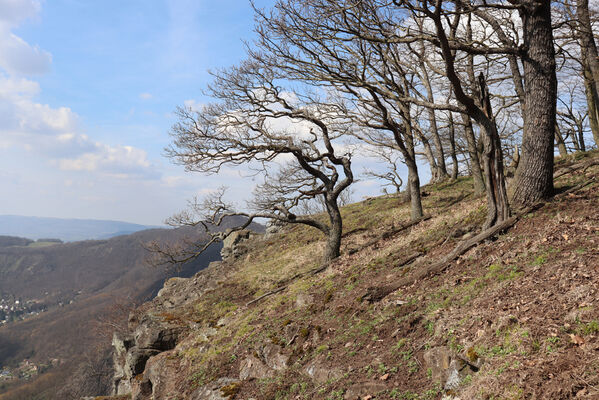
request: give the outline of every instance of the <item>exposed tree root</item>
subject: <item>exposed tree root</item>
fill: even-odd
[[[451,262],[470,249],[490,238],[510,228],[525,215],[544,206],[547,202],[541,202],[521,210],[518,214],[490,228],[483,231],[477,235],[461,242],[448,254],[438,261],[428,265],[423,265],[426,261],[414,266],[412,269],[414,273],[399,280],[392,285],[381,287],[373,287],[368,289],[366,294],[360,299],[372,302],[376,302],[381,300],[391,293],[404,286],[410,285],[430,275],[438,274],[447,268]],[[591,180],[575,186],[555,196],[553,200],[563,197],[568,194],[577,191],[595,181]]]
[[[572,165],[568,167],[562,169],[554,174],[553,177],[554,180],[560,177],[570,173],[581,169],[585,169],[585,170],[590,167],[595,165],[599,165],[599,159],[595,158],[592,158],[594,159],[582,161],[578,163]]]

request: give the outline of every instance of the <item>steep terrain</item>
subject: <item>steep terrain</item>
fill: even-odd
[[[371,199],[345,207],[342,256],[324,267],[318,262],[323,248],[322,239],[308,228],[290,225],[275,235],[253,236],[243,243],[248,252],[213,264],[190,279],[170,279],[156,298],[129,315],[129,330],[114,335],[115,399],[353,399],[599,399],[599,213],[599,195],[597,153],[586,153],[558,161],[555,198],[522,215],[507,230],[473,246],[458,257],[438,265],[454,248],[477,235],[485,217],[485,198],[474,195],[469,177],[425,188],[425,208],[430,217],[408,227],[409,206],[393,196]],[[592,160],[583,168],[568,167]]]
[[[109,358],[110,335],[114,327],[125,325],[128,312],[135,305],[152,298],[168,276],[190,276],[208,265],[210,261],[220,259],[220,246],[214,246],[202,257],[178,270],[167,271],[163,268],[152,268],[144,261],[148,254],[141,244],[152,240],[173,241],[184,236],[194,237],[198,242],[206,239],[200,230],[184,229],[155,229],[106,240],[65,243],[49,243],[45,246],[31,240],[3,237],[0,248],[0,335],[0,370],[5,374],[0,377],[0,393],[0,398],[35,398],[33,392],[41,398],[69,398],[67,380],[74,382],[73,371],[91,373],[84,368],[95,370],[95,382],[87,377],[87,389],[80,383],[73,385],[71,392],[98,390],[107,382],[106,370]],[[55,394],[57,387],[64,392],[60,397]],[[23,390],[23,383],[33,389]]]

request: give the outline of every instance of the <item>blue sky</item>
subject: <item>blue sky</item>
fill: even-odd
[[[224,184],[230,187],[230,196],[242,204],[256,183],[250,178],[241,178],[242,172],[228,170],[215,177],[186,173],[163,156],[163,148],[169,144],[169,129],[175,121],[172,113],[178,105],[208,102],[201,93],[211,79],[208,70],[235,64],[244,57],[244,41],[251,41],[253,36],[253,13],[248,0],[102,0],[0,0],[0,186],[4,190],[0,200],[0,214],[72,218],[112,219],[147,224],[160,224],[169,216],[185,208],[188,200],[214,190]],[[358,197],[380,193],[380,187],[372,181],[362,180],[357,186]],[[256,0],[258,7],[269,7],[275,0]]]
[[[168,131],[173,122],[172,110],[188,101],[204,101],[200,93],[210,79],[208,70],[233,64],[243,58],[243,41],[252,39],[253,18],[249,2],[242,0],[200,1],[196,0],[130,1],[55,0],[46,2],[33,0],[0,0],[0,156],[0,182],[4,194],[0,199],[0,214],[8,214],[124,220],[157,225],[171,214],[185,207],[187,199],[216,187],[228,179],[187,174],[162,157],[162,151],[169,141]],[[232,176],[229,184],[243,185]],[[264,0],[257,4],[267,6],[272,1]]]

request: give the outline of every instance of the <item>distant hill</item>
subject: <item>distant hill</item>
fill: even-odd
[[[0,215],[0,235],[24,237],[37,240],[43,238],[56,238],[65,241],[74,241],[100,239],[106,239],[120,235],[129,234],[139,231],[158,227],[137,224],[119,221],[103,220],[79,219],[69,219],[38,217],[7,215]]]
[[[3,305],[22,309],[25,320],[11,320],[0,327],[0,370],[8,365],[12,368],[27,360],[39,365],[49,365],[55,361],[61,366],[40,377],[51,390],[65,386],[67,381],[76,386],[72,378],[84,366],[98,368],[98,363],[105,362],[110,366],[109,347],[114,327],[127,325],[128,308],[154,297],[166,279],[173,277],[189,277],[220,257],[221,243],[214,244],[197,259],[179,268],[166,269],[148,266],[145,260],[148,254],[142,244],[152,241],[174,244],[184,239],[202,243],[208,236],[199,228],[184,227],[176,229],[151,229],[103,240],[90,240],[66,243],[33,241],[16,237],[0,236],[0,322],[5,316],[2,309]],[[0,380],[0,400],[21,398],[34,399],[59,398],[63,399],[80,398],[60,395],[12,397],[4,391],[20,390],[22,381],[5,383]],[[101,385],[92,390],[81,385],[81,390],[101,392],[107,390],[106,385],[110,377],[98,375],[97,379],[84,383]],[[239,219],[233,217],[221,229],[240,224]],[[253,230],[264,231],[263,226],[252,224]]]

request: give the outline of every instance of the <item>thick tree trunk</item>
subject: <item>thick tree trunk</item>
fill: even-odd
[[[551,10],[549,1],[533,0],[524,0],[520,10],[523,26],[525,55],[521,58],[524,66],[526,95],[524,117],[524,128],[521,161],[514,180],[513,202],[518,206],[529,205],[548,197],[553,193],[553,171],[554,163],[553,146],[555,135],[557,89],[555,56],[551,22]]]
[[[434,142],[436,151],[436,162],[438,174],[438,181],[442,181],[449,177],[447,170],[445,159],[445,154],[438,130],[438,128],[435,111],[429,108],[428,110],[430,127]],[[430,96],[433,102],[434,98]]]
[[[444,175],[436,160],[433,150],[432,146],[430,144],[429,140],[423,135],[419,135],[419,138],[422,144],[424,151],[424,155],[428,162],[431,175],[431,183],[437,183],[442,181]]]
[[[472,122],[469,116],[465,114],[462,114],[462,119],[465,129],[465,134],[468,146],[468,151],[470,156],[471,162],[471,171],[473,176],[475,193],[480,194],[485,191],[485,184],[483,176],[481,169],[480,164],[479,154],[477,148],[476,139],[472,125]]]
[[[589,123],[595,142],[599,147],[599,56],[595,41],[589,14],[589,0],[577,0],[576,5],[576,13],[578,25],[578,39],[580,43],[583,69],[583,75],[589,115]]]

